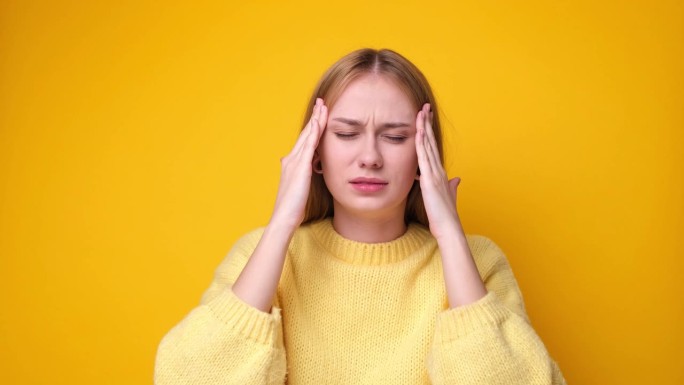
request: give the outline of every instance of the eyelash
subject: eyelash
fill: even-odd
[[[407,138],[403,136],[384,136],[384,137],[392,142],[396,143],[400,143],[404,142]],[[352,139],[358,134],[352,133],[335,133],[335,134],[338,138],[346,140]]]
[[[345,139],[350,139],[356,135],[357,134],[339,133],[335,133],[335,134],[338,138]]]

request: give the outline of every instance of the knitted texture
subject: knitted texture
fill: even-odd
[[[155,367],[155,383],[159,385],[174,384],[352,384],[356,385],[411,384],[566,384],[559,368],[530,324],[519,289],[508,261],[498,246],[487,237],[467,234],[468,244],[488,293],[476,302],[450,310],[445,289],[441,257],[436,241],[425,227],[412,223],[401,237],[389,242],[369,244],[345,239],[335,231],[329,218],[299,228],[292,238],[271,312],[263,312],[240,300],[232,291],[232,286],[245,265],[263,233],[263,228],[252,231],[239,239],[216,270],[213,282],[203,295],[199,305],[164,336],[158,348]]]

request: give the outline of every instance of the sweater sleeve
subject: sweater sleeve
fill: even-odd
[[[434,338],[427,359],[428,370],[432,383],[436,385],[449,384],[561,385],[566,383],[557,363],[551,358],[543,343],[533,328],[526,313],[522,296],[510,266],[502,250],[486,236],[468,236],[469,246],[488,293],[478,301],[467,305],[445,310],[437,315]]]
[[[203,293],[199,306],[195,308],[165,335],[158,346],[154,371],[154,381],[156,385],[199,384],[213,385],[224,384],[285,384],[286,358],[283,344],[281,310],[276,296],[270,313],[264,312],[242,301],[232,292],[232,286],[247,262],[263,233],[263,228],[252,231],[239,239],[216,270],[213,281],[208,289]]]

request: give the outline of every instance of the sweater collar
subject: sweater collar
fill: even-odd
[[[359,242],[345,238],[336,231],[331,223],[333,218],[329,217],[311,224],[311,229],[314,235],[318,239],[325,249],[335,257],[351,264],[364,265],[380,265],[402,261],[413,254],[432,237],[428,229],[417,223],[409,223],[407,230],[403,235],[391,241],[378,243],[367,243]]]

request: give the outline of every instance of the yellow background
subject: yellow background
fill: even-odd
[[[269,220],[279,178],[279,160],[293,145],[311,89],[324,70],[342,55],[361,46],[393,48],[415,62],[431,82],[441,104],[447,139],[449,175],[462,177],[458,207],[467,232],[488,235],[500,245],[512,263],[535,328],[571,384],[682,384],[683,250],[684,8],[681,1],[641,1],[409,2],[194,2],[93,2],[3,1],[0,6],[0,380],[4,384],[151,384],[156,347],[163,335],[195,306],[212,279],[212,273],[237,237]]]

